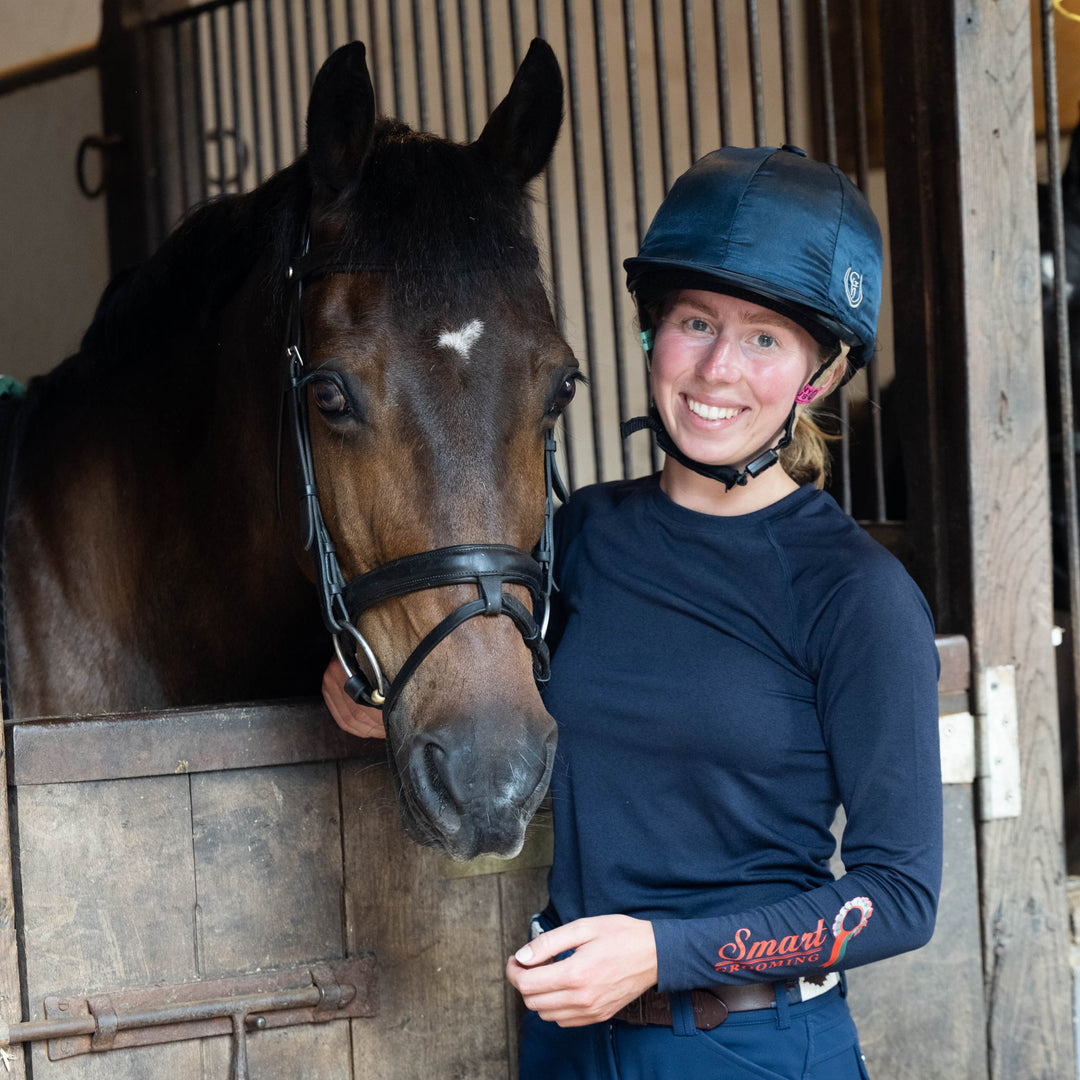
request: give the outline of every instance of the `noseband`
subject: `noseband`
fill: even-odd
[[[345,690],[355,701],[381,708],[388,717],[406,683],[433,649],[456,628],[474,616],[510,616],[532,654],[534,678],[542,688],[550,674],[549,652],[544,641],[552,587],[554,494],[565,500],[566,494],[556,468],[554,434],[548,430],[545,439],[545,515],[543,531],[534,555],[510,545],[471,544],[451,546],[410,555],[378,566],[349,582],[345,580],[320,508],[315,474],[305,389],[312,374],[306,371],[302,354],[303,336],[301,300],[304,283],[334,273],[355,273],[376,268],[359,266],[331,244],[309,251],[306,236],[301,256],[287,270],[293,288],[287,322],[285,351],[288,367],[290,411],[300,471],[304,548],[314,553],[322,618],[347,676]],[[420,641],[391,682],[385,677],[374,651],[355,625],[362,612],[388,599],[428,589],[461,584],[475,584],[478,595],[449,614]],[[508,584],[526,587],[532,599],[533,612],[504,589]],[[543,610],[539,621],[533,616],[538,607]]]

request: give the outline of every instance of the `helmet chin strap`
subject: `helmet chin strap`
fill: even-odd
[[[621,425],[621,436],[625,438],[637,431],[647,428],[654,432],[658,446],[668,455],[690,470],[724,484],[726,492],[737,486],[745,486],[748,481],[779,461],[780,453],[791,441],[795,419],[796,405],[792,406],[778,442],[757,455],[740,470],[730,465],[709,465],[690,458],[681,451],[671,438],[660,417],[655,404],[650,404],[649,414],[624,421]]]
[[[780,452],[791,444],[798,405],[812,401],[821,391],[813,385],[838,357],[845,356],[850,346],[842,342],[837,353],[818,368],[796,397],[776,443],[758,453],[741,469],[728,465],[711,465],[696,461],[682,452],[666,430],[655,403],[651,402],[648,414],[624,421],[620,427],[622,439],[646,427],[654,432],[658,446],[668,455],[690,470],[723,484],[726,492],[737,486],[745,486],[747,482],[780,461]],[[651,333],[641,334],[651,361]]]

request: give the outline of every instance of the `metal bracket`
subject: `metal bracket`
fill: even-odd
[[[976,685],[978,724],[978,765],[980,816],[982,821],[1018,817],[1021,813],[1021,768],[1019,742],[1019,722],[1014,665],[1001,665],[980,670]]]
[[[13,1024],[0,1032],[0,1045],[48,1039],[48,1057],[53,1061],[88,1053],[219,1035],[233,1035],[232,1080],[248,1080],[246,1036],[250,1031],[351,1018],[369,1018],[378,1014],[375,957],[367,955],[340,961],[317,963],[290,970],[90,995],[47,996],[44,1001],[45,1020]]]

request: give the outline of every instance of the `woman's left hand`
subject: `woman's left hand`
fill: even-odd
[[[611,915],[577,920],[544,933],[522,948],[507,962],[507,977],[522,995],[526,1007],[548,1020],[566,1028],[605,1021],[657,982],[657,963],[654,933],[650,922],[621,915]],[[574,949],[569,957],[552,962],[557,955]]]

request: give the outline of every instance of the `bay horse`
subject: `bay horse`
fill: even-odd
[[[527,186],[550,158],[562,119],[562,78],[551,48],[537,39],[475,143],[455,144],[377,115],[363,44],[352,42],[327,59],[311,88],[305,154],[249,194],[224,196],[192,212],[146,263],[108,287],[77,354],[31,384],[15,423],[4,536],[6,688],[11,716],[69,716],[314,694],[330,654],[328,624],[363,698],[384,703],[389,759],[407,832],[455,858],[515,854],[550,777],[556,732],[533,680],[546,655],[530,609],[546,577],[528,554],[550,529],[544,503],[551,428],[573,393],[578,364],[554,324],[533,236]]]

